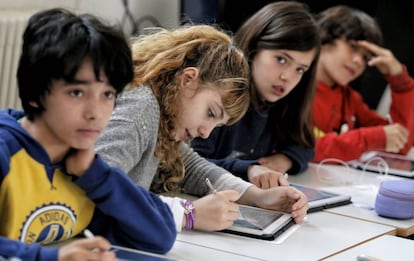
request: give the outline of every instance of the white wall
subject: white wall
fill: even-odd
[[[35,10],[53,7],[64,7],[72,10],[78,13],[90,13],[99,16],[112,23],[121,23],[124,15],[124,8],[121,0],[0,0],[0,11],[3,9],[35,9]],[[155,17],[160,22],[161,26],[169,28],[175,27],[179,24],[180,0],[128,0],[130,10],[136,20],[145,15],[150,15]],[[131,29],[131,23],[126,23],[124,27],[124,32],[129,33]]]
[[[57,7],[62,7],[67,8],[77,13],[90,13],[100,17],[111,24],[121,24],[125,11],[121,0],[0,0],[0,108],[9,107],[20,108],[20,101],[18,97],[16,77],[17,63],[20,53],[21,35],[24,29],[24,24],[28,17],[36,11],[48,8]],[[179,23],[180,0],[129,0],[129,8],[136,22],[140,17],[149,15],[155,17],[163,27],[169,28],[176,27]],[[125,33],[129,34],[132,28],[130,23],[126,23],[123,27]],[[150,26],[154,26],[150,23],[145,23],[143,27]]]

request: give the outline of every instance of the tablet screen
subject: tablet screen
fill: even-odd
[[[279,230],[285,226],[288,222],[292,220],[290,214],[282,212],[270,210],[263,209],[244,205],[240,205],[240,217],[233,224],[228,230],[243,232],[251,234],[260,235],[272,235]]]
[[[361,156],[360,161],[362,164],[359,166],[363,169],[365,168],[368,170],[379,172],[385,172],[385,167],[381,164],[381,160],[377,159],[380,158],[386,162],[389,168],[389,174],[393,174],[407,176],[414,176],[414,160],[409,158],[402,155],[388,153],[382,152],[367,152]]]
[[[244,206],[240,206],[240,213],[241,217],[234,222],[234,226],[239,226],[247,228],[262,230],[270,225],[284,214],[280,212],[261,210],[261,211],[256,208],[252,208]]]
[[[307,187],[292,183],[291,186],[292,186],[303,192],[307,197],[309,202],[312,201],[316,201],[333,197],[338,196],[338,194],[332,193],[325,191],[320,190]]]
[[[389,167],[390,168],[394,169],[398,169],[410,172],[414,170],[414,168],[413,161],[408,159],[393,158],[389,157],[382,157],[387,163]]]

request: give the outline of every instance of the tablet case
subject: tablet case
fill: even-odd
[[[113,245],[111,249],[111,251],[115,252],[118,261],[174,261],[177,259],[172,258],[162,255],[158,254],[130,248],[119,246]]]
[[[408,219],[414,217],[414,180],[393,180],[391,181],[383,181],[380,186],[376,199],[375,204],[375,210],[377,214],[381,216],[399,219]]]
[[[230,228],[222,230],[220,231],[223,232],[259,239],[266,240],[274,240],[294,224],[295,224],[294,220],[289,213],[249,206],[243,205],[239,205],[239,218],[235,220],[233,224]]]
[[[360,170],[378,173],[385,174],[389,174],[404,177],[410,178],[414,178],[414,160],[409,157],[402,155],[391,153],[382,152],[376,151],[370,151],[362,154],[360,158],[356,160],[352,160],[348,162],[349,166]],[[383,160],[388,166],[387,170],[384,165],[379,161],[374,158],[379,158]],[[370,165],[365,163],[370,162]]]
[[[352,203],[351,196],[347,195],[342,195],[306,186],[294,183],[289,184],[302,192],[307,196],[308,200],[309,209],[308,209],[307,213],[311,213],[335,207],[346,205]]]
[[[292,219],[282,227],[275,232],[276,233],[269,234],[265,234],[257,235],[249,233],[242,232],[240,231],[236,231],[228,229],[222,230],[222,232],[223,232],[236,235],[249,237],[258,239],[271,241],[274,240],[283,233],[295,224],[296,224],[294,220]]]

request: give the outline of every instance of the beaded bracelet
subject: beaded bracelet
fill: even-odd
[[[194,206],[192,202],[193,201],[187,200],[186,201],[182,201],[181,203],[184,209],[185,219],[186,217],[186,222],[185,229],[188,230],[192,230],[194,226],[195,215],[194,214]]]

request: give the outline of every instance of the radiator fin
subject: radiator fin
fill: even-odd
[[[0,9],[0,109],[8,107],[13,108],[21,108],[21,105],[18,93],[16,73],[19,57],[21,52],[22,36],[29,17],[36,11],[34,10],[16,10]]]

